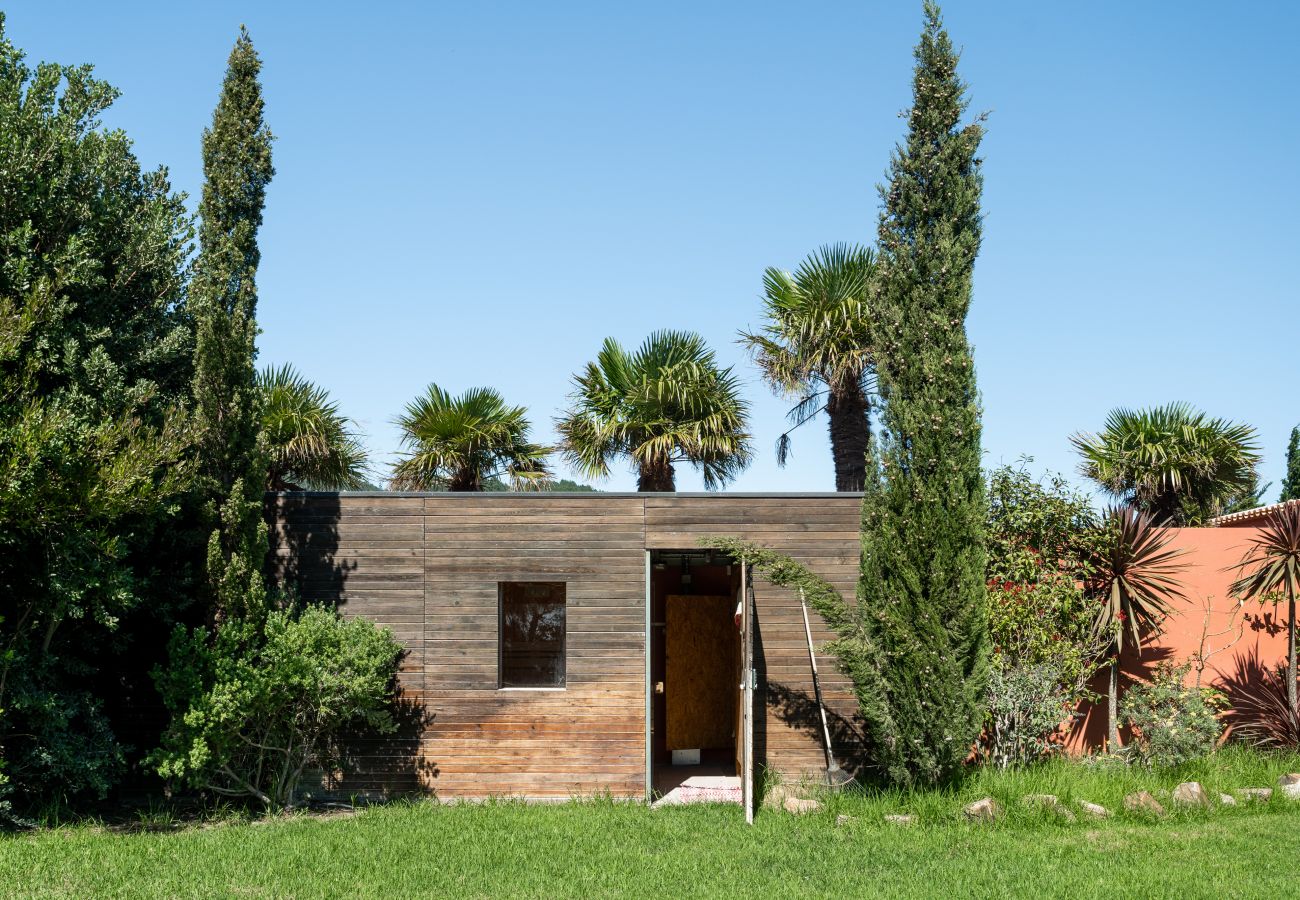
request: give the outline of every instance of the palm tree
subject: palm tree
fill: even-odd
[[[791,432],[823,411],[827,412],[837,491],[862,491],[866,476],[866,455],[870,439],[868,379],[873,371],[868,299],[876,274],[875,254],[868,248],[845,244],[826,245],[805,260],[794,274],[770,267],[764,273],[764,312],[766,323],[758,333],[741,332],[740,342],[749,348],[766,381],[775,392],[797,402],[788,415],[793,426],[777,439],[777,464],[784,466],[789,454]]]
[[[515,490],[543,488],[551,475],[545,460],[551,449],[527,441],[530,426],[524,406],[508,407],[500,393],[490,388],[474,388],[455,398],[435,384],[430,384],[425,394],[409,404],[397,421],[402,433],[402,445],[409,450],[394,467],[390,485],[396,490],[482,491],[486,480],[506,476]]]
[[[367,466],[366,453],[349,420],[341,415],[325,390],[304,378],[290,364],[277,368],[268,368],[259,373],[257,384],[261,406],[260,443],[269,460],[267,482],[268,489],[275,491],[308,488],[322,490],[353,490],[367,487]]]
[[[1070,439],[1083,458],[1080,471],[1118,501],[1152,515],[1158,522],[1181,525],[1198,524],[1221,513],[1227,504],[1255,486],[1260,458],[1254,427],[1214,418],[1183,403],[1172,403],[1164,406],[1136,411],[1122,408],[1111,411],[1100,435],[1076,434]]]
[[[1167,547],[1175,534],[1172,529],[1156,525],[1152,517],[1131,507],[1115,507],[1104,512],[1097,548],[1092,553],[1091,570],[1086,587],[1090,596],[1099,601],[1093,632],[1094,640],[1109,636],[1110,673],[1108,695],[1109,742],[1112,749],[1119,746],[1117,710],[1119,657],[1127,634],[1133,646],[1140,647],[1142,636],[1156,629],[1171,612],[1172,600],[1185,600],[1178,577],[1186,565],[1178,561],[1184,551]]]
[[[574,379],[576,388],[570,410],[557,424],[566,458],[587,478],[606,478],[613,457],[629,456],[639,472],[638,491],[675,491],[675,464],[686,461],[702,471],[706,488],[718,489],[739,474],[751,461],[750,434],[746,431],[748,404],[739,396],[739,384],[730,368],[719,369],[714,354],[697,334],[664,330],[650,335],[636,352],[630,354],[612,337],[605,340],[597,359]]]
[[[1246,599],[1263,599],[1272,594],[1284,593],[1288,601],[1288,632],[1287,699],[1293,719],[1300,719],[1300,704],[1297,700],[1296,604],[1300,589],[1300,502],[1292,501],[1270,512],[1259,534],[1250,540],[1245,558],[1234,568],[1243,574],[1231,585],[1231,594]]]

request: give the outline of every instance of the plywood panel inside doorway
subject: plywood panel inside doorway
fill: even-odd
[[[667,749],[715,749],[733,747],[737,705],[737,635],[733,615],[733,599],[727,596],[670,595],[666,597],[665,674]]]

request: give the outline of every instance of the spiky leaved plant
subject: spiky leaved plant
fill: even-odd
[[[1287,668],[1286,686],[1287,700],[1293,718],[1300,718],[1300,704],[1297,700],[1296,604],[1300,591],[1300,502],[1290,502],[1269,513],[1258,534],[1250,539],[1245,557],[1233,568],[1242,574],[1231,586],[1232,595],[1247,599],[1263,600],[1273,594],[1280,594],[1286,597],[1288,605]]]
[[[1172,611],[1172,602],[1185,599],[1179,578],[1186,565],[1179,560],[1185,551],[1169,547],[1174,535],[1174,530],[1156,524],[1152,517],[1131,507],[1112,507],[1104,513],[1098,541],[1094,550],[1087,591],[1098,603],[1093,632],[1094,637],[1109,637],[1108,731],[1111,749],[1120,747],[1118,727],[1118,680],[1119,658],[1126,645],[1139,647],[1144,636],[1157,629]]]

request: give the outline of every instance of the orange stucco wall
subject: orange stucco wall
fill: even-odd
[[[1125,683],[1148,678],[1153,669],[1162,662],[1183,663],[1202,651],[1207,657],[1201,684],[1220,688],[1231,697],[1234,684],[1257,677],[1259,663],[1269,668],[1286,659],[1286,605],[1262,605],[1255,600],[1239,607],[1229,593],[1229,586],[1237,575],[1232,569],[1245,555],[1250,539],[1258,533],[1257,527],[1179,528],[1172,545],[1186,551],[1183,590],[1190,602],[1175,604],[1175,614],[1164,623],[1162,633],[1145,642],[1140,653],[1126,654],[1121,663],[1121,697]],[[1076,754],[1101,747],[1106,731],[1105,699],[1099,704],[1084,707],[1085,717],[1074,726],[1066,744]],[[1105,677],[1098,678],[1093,688],[1104,694]],[[1188,674],[1188,682],[1194,681],[1194,670]],[[1203,651],[1201,642],[1208,631]]]

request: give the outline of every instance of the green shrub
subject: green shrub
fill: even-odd
[[[235,620],[223,624],[210,641],[205,630],[177,630],[171,646],[172,668],[155,676],[173,714],[172,725],[154,759],[161,775],[225,796],[254,798],[269,810],[281,810],[292,804],[296,788],[307,770],[331,770],[342,761],[344,735],[359,729],[390,734],[395,728],[389,707],[401,648],[390,632],[363,618],[347,620],[325,607],[309,606],[299,612],[273,611],[261,626]]]
[[[1134,739],[1128,748],[1135,758],[1149,766],[1169,767],[1206,756],[1213,752],[1222,730],[1217,714],[1223,703],[1221,695],[1215,690],[1186,686],[1183,681],[1190,667],[1161,665],[1157,669],[1151,682],[1138,685],[1129,690],[1120,705],[1120,715],[1134,730]]]
[[[1000,768],[1033,762],[1060,752],[1062,744],[1054,739],[1062,724],[1072,716],[1073,698],[1071,693],[1062,689],[1061,670],[1050,663],[1008,666],[1003,658],[995,656],[990,673],[988,689],[989,718],[985,733],[984,748],[985,758]]]
[[[1055,753],[1059,745],[1051,740],[1070,717],[1079,701],[1089,696],[1088,681],[1097,668],[1105,642],[1092,635],[1095,606],[1084,596],[1083,583],[1089,572],[1089,547],[1095,533],[1090,502],[1058,475],[1047,474],[1040,483],[1022,466],[1002,466],[989,474],[988,562],[986,571],[992,663],[986,701],[990,710],[982,742],[985,758],[1002,767],[1032,761]]]

